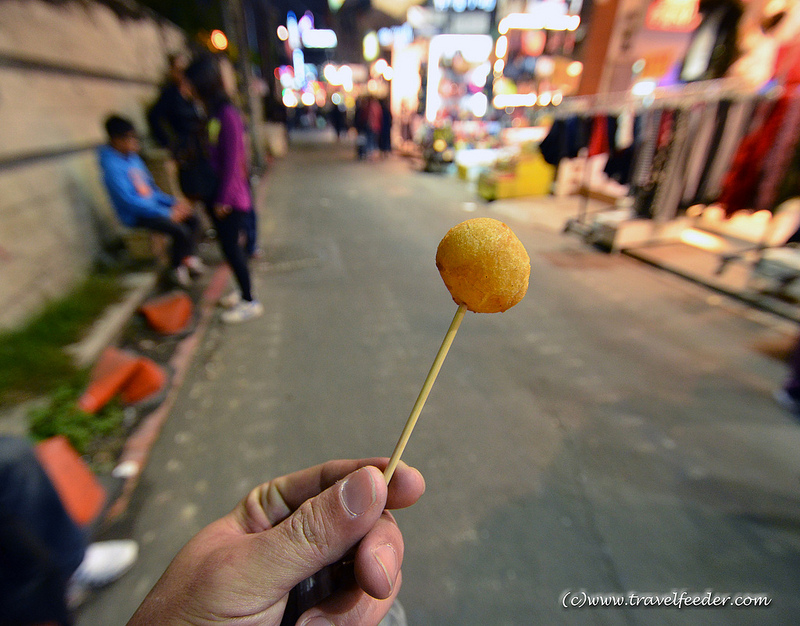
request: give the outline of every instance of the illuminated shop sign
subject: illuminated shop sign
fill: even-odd
[[[496,0],[433,0],[434,8],[438,11],[454,11],[460,13],[466,11],[480,10],[489,12],[494,10],[496,6]]]
[[[691,32],[700,24],[701,18],[698,10],[699,0],[655,0],[648,9],[646,16],[646,27],[651,30],[677,32]]]

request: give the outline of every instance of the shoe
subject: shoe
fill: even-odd
[[[800,416],[800,402],[784,389],[780,388],[773,393],[773,397],[777,403],[785,409],[797,416]]]
[[[242,301],[241,294],[237,291],[232,291],[219,299],[218,304],[223,308],[228,309],[232,309]]]
[[[190,256],[184,259],[183,264],[188,270],[191,276],[195,277],[203,275],[206,271],[206,267],[200,258],[196,256]]]
[[[191,284],[191,276],[188,268],[184,265],[180,265],[171,272],[171,279],[178,285],[182,287],[189,287]]]
[[[400,603],[399,600],[395,599],[388,613],[381,621],[378,626],[408,626],[408,624],[404,609]]]
[[[221,317],[224,323],[240,323],[263,315],[263,305],[257,301],[243,301],[231,309],[223,313]]]
[[[135,562],[138,556],[138,544],[132,540],[115,540],[92,543],[88,546],[83,561],[70,579],[69,583],[86,588],[97,588],[107,585],[121,577]]]

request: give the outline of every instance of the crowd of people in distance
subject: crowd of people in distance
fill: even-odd
[[[390,154],[392,149],[391,131],[393,122],[391,109],[388,99],[379,99],[372,94],[358,99],[355,110],[354,125],[357,132],[357,159],[366,160],[380,156],[384,158]]]

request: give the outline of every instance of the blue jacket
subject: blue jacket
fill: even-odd
[[[103,179],[114,207],[121,222],[127,226],[134,227],[140,217],[171,217],[171,207],[175,204],[176,199],[160,190],[156,185],[150,172],[138,154],[132,154],[127,156],[107,145],[99,149],[98,156],[103,175]]]

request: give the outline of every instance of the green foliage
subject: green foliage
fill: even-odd
[[[90,276],[65,297],[50,303],[24,326],[17,330],[0,332],[0,407],[48,393],[59,386],[74,380],[77,372],[68,354],[64,353],[64,347],[77,341],[108,305],[122,297],[123,289],[114,275],[99,274]]]
[[[65,385],[60,387],[53,393],[49,404],[42,408],[32,410],[29,415],[30,423],[30,434],[37,441],[61,434],[67,438],[78,453],[82,455],[90,452],[94,443],[101,439],[121,435],[124,429],[124,412],[119,404],[112,402],[95,415],[80,410],[77,405],[77,400],[81,392],[82,386]]]

